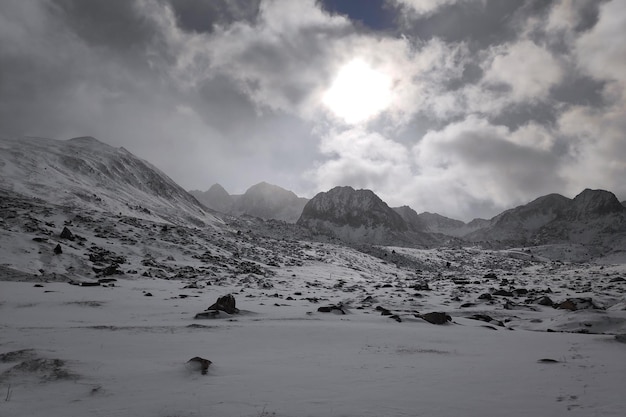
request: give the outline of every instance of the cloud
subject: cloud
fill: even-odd
[[[550,192],[562,192],[571,196],[587,186],[610,189],[626,196],[626,188],[618,180],[624,177],[625,95],[624,7],[617,1],[582,1],[452,0],[445,1],[387,0],[386,13],[395,13],[397,28],[374,31],[352,21],[350,10],[342,15],[328,13],[317,0],[260,0],[113,0],[104,4],[74,0],[0,1],[0,118],[3,134],[22,134],[61,138],[89,134],[116,146],[123,146],[155,164],[186,188],[206,189],[215,181],[237,193],[264,179],[308,196],[340,184],[372,189],[392,205],[404,205],[463,218],[492,215],[503,209]],[[378,106],[370,117],[348,123],[323,103],[323,97],[344,67],[355,60],[384,77],[387,106]]]
[[[418,16],[420,16],[432,14],[441,9],[451,5],[476,3],[484,5],[487,0],[388,0],[392,3],[403,6],[405,9],[405,13],[412,13]]]
[[[412,176],[409,164],[409,154],[407,149],[402,145],[375,132],[370,132],[357,128],[339,132],[332,132],[324,137],[320,145],[320,149],[323,154],[330,158],[316,168],[312,173],[318,185],[324,190],[329,189],[337,185],[350,185],[354,187],[380,190],[381,193],[389,195],[397,188],[397,182]]]
[[[496,126],[481,118],[471,116],[462,121],[449,124],[442,130],[428,132],[421,141],[409,148],[377,133],[354,129],[326,136],[321,145],[321,152],[330,157],[312,173],[323,189],[340,184],[347,184],[363,188],[375,189],[391,205],[409,204],[418,211],[435,210],[451,216],[466,218],[471,214],[478,215],[473,209],[477,207],[490,209],[490,213],[495,214],[503,209],[526,201],[530,196],[537,197],[563,187],[565,179],[560,176],[561,161],[557,153],[553,152],[554,140],[551,132],[536,124],[528,124],[513,132],[505,126]]]
[[[445,184],[443,191],[453,199],[464,201],[490,202],[496,207],[503,207],[523,201],[534,193],[547,193],[562,186],[563,180],[557,175],[559,162],[546,145],[547,132],[543,132],[544,141],[528,140],[529,132],[540,130],[537,126],[528,126],[514,133],[504,126],[495,126],[483,119],[471,116],[461,122],[450,124],[442,130],[429,132],[413,149],[422,177],[437,178]]]
[[[621,42],[626,24],[626,10],[620,2],[611,2],[602,5],[598,23],[590,30],[582,34],[575,42],[575,55],[578,66],[590,76],[605,82],[603,92],[605,102],[603,106],[573,106],[561,115],[558,121],[560,131],[570,140],[574,162],[563,170],[572,179],[571,188],[582,187],[608,188],[621,195],[626,195],[626,186],[622,180],[626,175],[626,121],[624,117],[626,113],[626,46]]]
[[[599,21],[599,7],[603,1],[593,0],[560,0],[554,5],[549,13],[546,27],[548,31],[582,31],[587,30],[594,26]]]
[[[561,81],[563,72],[557,59],[545,49],[528,40],[524,40],[516,43],[494,48],[493,57],[485,72],[484,83],[493,84],[503,83],[511,88],[510,96],[515,101],[543,100],[549,95],[550,88]]]

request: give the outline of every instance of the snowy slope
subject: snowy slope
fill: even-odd
[[[158,169],[122,148],[117,149],[89,137],[76,138],[64,141],[22,137],[18,138],[0,138],[0,187],[29,197],[42,199],[51,203],[77,208],[124,214],[152,220],[160,219],[175,223],[190,222],[199,225],[220,221],[205,209],[194,198]]]
[[[626,368],[626,265],[583,263],[571,244],[492,250],[458,244],[426,249],[393,246],[347,246],[335,239],[316,241],[313,232],[292,224],[244,216],[207,223],[213,227],[197,227],[197,222],[167,217],[179,213],[193,219],[196,203],[157,171],[128,154],[87,138],[65,143],[34,140],[25,146],[2,140],[0,208],[0,415],[43,417],[88,416],[139,416],[347,417],[472,416],[622,416],[624,411],[623,378]],[[369,193],[361,200],[345,189],[349,204],[324,203],[337,227],[367,234],[382,230],[400,244],[407,230],[393,230],[397,214]],[[583,229],[606,221],[608,203],[584,196],[568,212]],[[231,294],[239,313],[210,310],[218,298]],[[205,376],[191,359],[198,356],[212,361]],[[563,261],[551,261],[557,252]],[[380,219],[390,209],[390,219]]]

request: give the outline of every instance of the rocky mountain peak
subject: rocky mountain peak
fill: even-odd
[[[354,228],[364,227],[369,228],[382,227],[394,231],[404,231],[408,230],[407,224],[400,215],[393,210],[372,191],[363,189],[357,190],[349,186],[338,186],[326,192],[322,192],[318,194],[306,204],[298,223],[304,225],[317,221],[324,221],[337,226],[348,226]]]
[[[410,207],[406,205],[392,209],[400,215],[412,230],[417,231],[426,231],[428,228],[428,226],[424,220],[417,213],[417,212]]]
[[[622,205],[614,194],[609,191],[586,189],[574,198],[571,207],[572,213],[576,218],[589,217],[595,217],[615,213],[621,213],[626,212],[626,208]]]
[[[227,213],[232,209],[234,202],[233,198],[221,185],[216,183],[211,186],[208,190],[204,192],[195,189],[189,192],[203,204],[211,209],[215,210],[222,213]]]

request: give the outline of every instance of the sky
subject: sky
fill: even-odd
[[[159,168],[186,189],[206,190],[216,182],[235,195],[264,180],[309,198],[340,184],[372,190],[392,207],[407,205],[419,212],[428,211],[459,219],[487,218],[551,192],[573,197],[586,188],[609,190],[626,200],[626,2],[616,0],[148,0],[3,0],[0,4],[0,135],[66,138],[89,135],[113,146],[122,146]]]

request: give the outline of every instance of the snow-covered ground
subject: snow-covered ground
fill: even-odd
[[[624,291],[625,267],[521,261],[505,254],[474,249],[403,250],[433,269],[401,274],[391,262],[382,263],[351,250],[324,245],[324,259],[308,260],[300,266],[274,267],[275,275],[264,281],[251,274],[195,281],[198,288],[184,288],[190,281],[122,277],[106,286],[84,287],[61,282],[41,283],[0,281],[0,415],[5,416],[392,416],[623,416],[626,404],[622,386],[626,372],[626,346],[614,334],[626,333]],[[600,309],[564,310],[525,302],[527,296],[492,296],[491,302],[477,299],[491,287],[511,288],[500,284],[505,277],[517,288],[550,288],[555,302],[574,296],[591,296]],[[194,316],[225,294],[234,294],[240,313],[219,319],[195,320]],[[417,316],[430,311],[447,312],[453,320],[445,325],[434,325]],[[213,361],[206,376],[186,362],[196,355]],[[341,306],[346,314],[317,312],[320,306]],[[467,318],[478,313],[494,318],[491,323]],[[483,268],[496,272],[497,278],[478,275]],[[376,307],[388,309],[397,319],[382,315]],[[412,289],[428,281],[429,290]],[[312,248],[309,256],[321,250]]]
[[[205,211],[170,179],[126,152],[84,138],[61,144],[35,139],[27,149],[10,139],[0,144],[0,290],[0,417],[134,416],[145,417],[229,416],[247,417],[360,416],[624,416],[626,407],[623,384],[626,373],[626,268],[624,253],[617,245],[600,260],[588,245],[567,243],[500,250],[461,246],[458,240],[449,241],[450,247],[423,249],[364,245],[349,247],[336,239],[281,222],[223,216]],[[194,318],[228,293],[234,296],[240,313],[205,313],[213,319]],[[194,356],[213,361],[206,375],[202,373]]]

